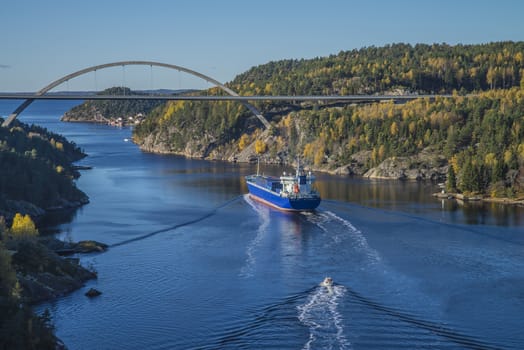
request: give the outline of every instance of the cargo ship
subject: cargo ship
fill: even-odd
[[[273,176],[259,175],[258,170],[256,175],[249,175],[245,177],[249,192],[249,196],[255,200],[283,211],[311,211],[318,207],[321,201],[320,195],[313,187],[315,179],[311,172],[306,173],[300,166],[297,166],[296,175],[288,175],[284,172],[282,176],[278,177]]]

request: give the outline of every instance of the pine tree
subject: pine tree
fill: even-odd
[[[0,299],[3,298],[6,300],[10,300],[16,296],[14,292],[17,282],[16,273],[13,268],[11,264],[11,257],[5,249],[2,243],[0,241]]]
[[[8,229],[7,228],[5,220],[6,219],[2,216],[0,216],[0,240],[2,240],[4,239]]]
[[[455,172],[452,165],[449,165],[448,168],[446,186],[446,190],[449,192],[455,192],[456,190],[457,185],[456,182],[456,177]]]
[[[471,162],[471,159],[466,159],[462,171],[461,178],[460,187],[459,189],[463,192],[473,192],[477,186],[476,185],[477,180],[475,170]]]

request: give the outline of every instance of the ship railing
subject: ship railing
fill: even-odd
[[[319,196],[318,193],[319,192],[313,191],[312,192],[305,194],[307,193],[302,193],[304,192],[298,194],[286,192],[281,192],[280,195],[282,197],[291,199],[310,198],[315,198]]]

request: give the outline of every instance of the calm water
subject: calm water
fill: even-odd
[[[83,148],[90,155],[80,163],[93,166],[93,170],[83,171],[77,185],[90,196],[91,203],[75,212],[47,219],[45,230],[65,239],[94,239],[113,245],[106,253],[82,257],[82,264],[93,266],[99,273],[99,279],[88,283],[84,289],[38,307],[51,309],[58,335],[70,349],[193,349],[241,348],[302,349],[445,349],[524,348],[524,228],[524,211],[520,208],[491,205],[462,206],[457,203],[437,200],[429,195],[437,189],[431,184],[359,180],[318,174],[318,188],[325,199],[314,213],[283,214],[247,199],[242,176],[256,170],[250,166],[187,159],[142,153],[131,143],[123,140],[130,137],[130,130],[96,125],[59,123],[58,118],[72,102],[39,102],[23,115],[22,120],[43,125],[65,135]],[[90,287],[95,287],[104,293],[99,298],[89,299],[82,294]],[[325,276],[332,276],[336,284],[330,291],[318,285]],[[17,103],[3,101],[0,105],[0,115],[7,115]],[[280,173],[283,169],[264,167],[266,173]]]

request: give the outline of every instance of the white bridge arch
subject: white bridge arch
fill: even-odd
[[[67,75],[54,81],[37,92],[36,92],[35,96],[41,96],[58,86],[67,81],[82,75],[92,72],[112,67],[121,66],[139,65],[144,66],[157,66],[184,72],[202,79],[215,85],[227,93],[232,96],[239,96],[237,93],[213,78],[193,70],[177,65],[151,61],[118,61],[89,67]],[[2,126],[7,127],[16,119],[18,115],[30,105],[35,100],[30,98],[22,103],[3,123]],[[241,101],[262,123],[268,130],[270,128],[270,124],[261,113],[252,105],[245,101]]]

